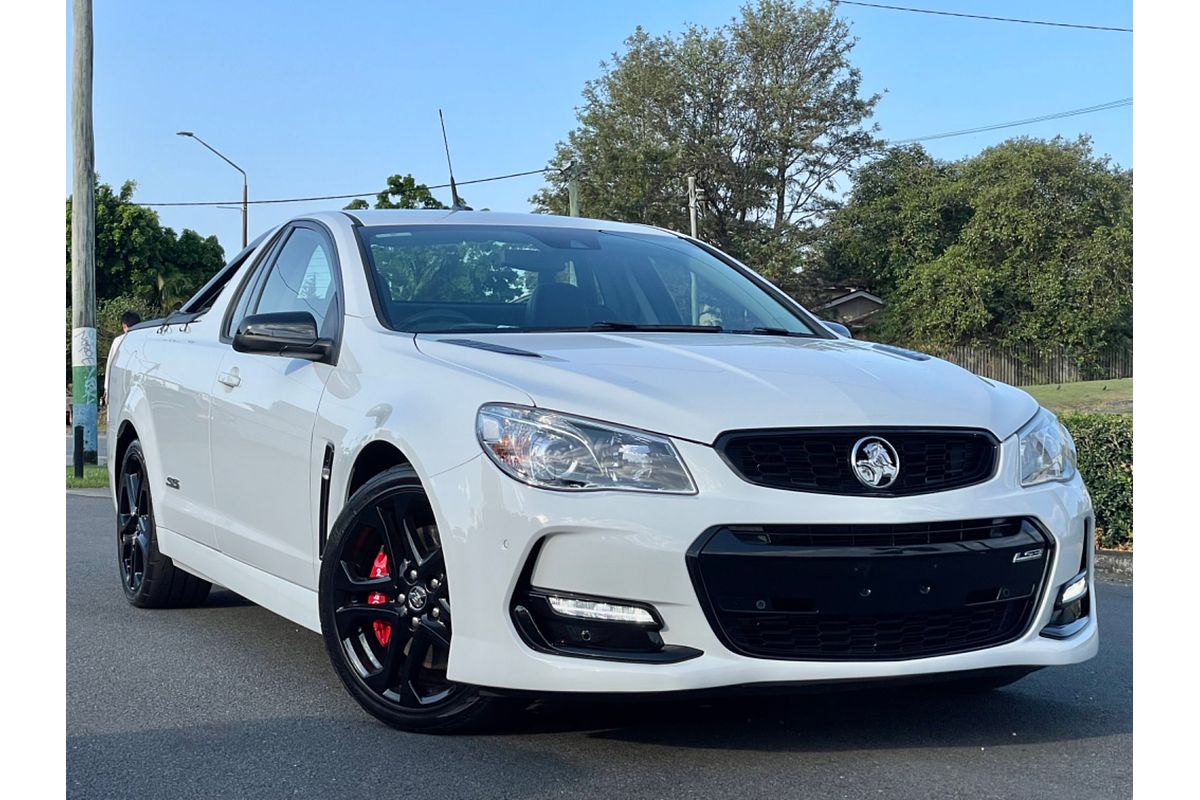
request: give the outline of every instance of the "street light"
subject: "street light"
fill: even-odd
[[[240,167],[192,132],[188,131],[180,131],[176,134],[194,139],[241,173],[243,178],[242,209],[242,248],[246,247],[248,240],[248,186],[246,172]]]

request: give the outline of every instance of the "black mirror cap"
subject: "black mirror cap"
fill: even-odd
[[[314,361],[327,361],[332,357],[333,344],[332,340],[320,338],[316,321],[311,313],[302,311],[290,311],[251,315],[244,318],[238,326],[232,344],[235,351],[299,358]]]
[[[843,324],[838,322],[827,320],[821,320],[822,324],[827,328],[842,338],[853,338],[851,330]]]

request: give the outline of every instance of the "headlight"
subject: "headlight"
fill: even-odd
[[[542,488],[580,491],[601,489],[693,494],[696,489],[677,451],[667,438],[641,431],[528,407],[491,404],[482,407],[477,414],[477,434],[484,451],[500,468],[515,479]]]
[[[1021,481],[1022,486],[1031,486],[1050,481],[1067,481],[1076,475],[1076,449],[1071,435],[1053,414],[1043,408],[1019,434]]]

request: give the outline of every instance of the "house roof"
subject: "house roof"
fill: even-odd
[[[857,289],[837,297],[821,305],[820,308],[831,308],[856,299],[864,299],[874,303],[880,306],[884,306],[884,301],[876,295],[861,289]]]

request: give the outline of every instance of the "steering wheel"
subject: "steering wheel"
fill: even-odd
[[[403,326],[408,327],[425,324],[435,321],[444,321],[449,323],[448,327],[464,323],[473,324],[474,320],[458,311],[433,309],[420,312],[403,320]]]

